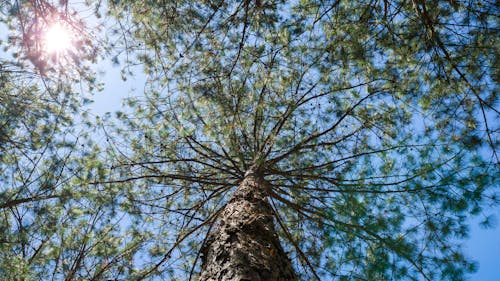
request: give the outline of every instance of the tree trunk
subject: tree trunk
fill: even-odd
[[[274,227],[273,211],[266,197],[266,190],[270,186],[262,177],[252,172],[248,172],[219,218],[219,224],[205,244],[202,250],[202,269],[200,281],[241,281],[245,280],[252,281],[285,281],[295,280],[295,275],[290,260],[285,253],[280,243]]]

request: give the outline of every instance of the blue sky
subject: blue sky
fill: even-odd
[[[102,92],[96,93],[93,97],[94,103],[89,105],[88,109],[92,115],[101,116],[108,112],[113,112],[121,109],[123,98],[130,96],[140,96],[143,90],[146,79],[139,67],[135,69],[136,77],[129,77],[127,81],[122,81],[120,73],[120,68],[112,66],[111,62],[102,62],[95,67],[99,70],[103,70],[105,74],[100,79],[105,83],[105,87]],[[470,280],[485,281],[496,281],[500,280],[500,226],[493,229],[484,229],[479,227],[480,217],[475,219],[471,223],[470,239],[464,243],[464,249],[467,255],[473,259],[479,262],[479,269],[477,273],[471,276]],[[500,222],[500,207],[498,206],[494,209],[485,210],[484,215],[494,214]],[[7,34],[5,29],[0,26],[0,38],[5,38]],[[9,56],[2,51],[0,53],[0,58]]]
[[[500,278],[500,229],[498,226],[493,229],[483,229],[478,226],[479,221],[475,220],[471,226],[470,240],[466,241],[465,246],[466,253],[471,257],[480,263],[478,272],[472,276],[471,280],[486,281],[498,281]],[[494,212],[498,220],[500,216],[500,209],[497,207]]]

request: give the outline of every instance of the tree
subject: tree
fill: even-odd
[[[494,6],[487,3],[473,4],[454,1],[357,1],[300,1],[289,3],[282,1],[184,1],[136,4],[131,0],[110,5],[110,13],[116,16],[122,28],[117,31],[127,44],[124,49],[138,58],[152,78],[144,100],[130,100],[133,114],[118,113],[124,122],[117,129],[123,136],[117,137],[115,175],[107,184],[125,183],[128,198],[123,209],[132,210],[145,221],[144,228],[151,229],[161,222],[173,223],[174,227],[159,227],[153,244],[161,249],[145,260],[152,262],[143,274],[160,274],[169,267],[179,266],[192,275],[201,256],[201,280],[266,280],[253,274],[258,266],[263,275],[275,265],[263,264],[266,248],[277,255],[284,268],[287,263],[280,247],[266,239],[274,236],[272,227],[265,227],[265,219],[272,214],[280,240],[301,279],[314,278],[376,280],[421,278],[425,280],[460,279],[475,266],[463,257],[452,237],[467,237],[466,214],[479,212],[489,194],[487,188],[499,187],[495,180],[499,129],[493,127],[498,116],[496,86],[497,23]],[[259,183],[253,194],[245,193],[247,174],[255,175]],[[477,152],[485,144],[492,158],[483,162]],[[176,261],[190,253],[195,259],[186,261],[192,268]],[[203,230],[202,238],[190,240]],[[172,228],[179,230],[171,237]]]
[[[99,280],[108,278],[137,280],[155,278],[214,280],[417,280],[462,280],[476,265],[461,254],[459,241],[467,236],[467,214],[479,214],[487,203],[498,204],[493,193],[498,186],[498,127],[496,49],[498,24],[494,4],[451,1],[295,1],[246,1],[113,1],[106,4],[105,17],[114,16],[119,23],[110,36],[116,62],[124,60],[125,65],[142,63],[150,81],[142,99],[129,99],[130,110],[117,111],[118,124],[101,124],[107,141],[107,155],[95,155],[74,164],[82,170],[77,181],[67,186],[83,190],[75,200],[84,208],[78,220],[91,223],[72,245],[61,243],[57,253],[67,253],[71,266],[47,265],[61,278]],[[66,234],[76,232],[78,224],[63,225]]]
[[[83,114],[79,111],[88,99],[76,91],[72,83],[78,82],[80,86],[95,87],[92,74],[86,66],[89,56],[84,56],[93,46],[82,45],[78,52],[78,59],[61,60],[47,53],[40,41],[40,33],[54,18],[55,8],[45,1],[1,1],[0,6],[0,17],[2,36],[0,44],[5,52],[0,55],[0,236],[0,275],[2,280],[37,280],[57,277],[57,271],[50,272],[52,264],[60,264],[56,269],[70,262],[79,243],[80,230],[77,223],[73,223],[79,211],[78,204],[74,205],[82,191],[75,187],[75,174],[82,171],[82,165],[77,166],[75,159],[83,158],[90,160],[93,156],[85,146],[92,147],[84,132],[78,130],[78,122],[84,122]],[[67,14],[66,22],[76,27]],[[80,117],[75,123],[77,112]],[[4,37],[4,30],[10,35]]]

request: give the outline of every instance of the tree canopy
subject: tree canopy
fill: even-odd
[[[112,61],[123,66],[125,78],[129,67],[140,63],[149,79],[142,97],[127,100],[127,108],[116,112],[116,119],[94,123],[106,140],[94,145],[88,136],[63,146],[65,134],[32,134],[52,124],[57,130],[81,128],[70,122],[59,121],[51,103],[38,102],[36,94],[51,95],[50,88],[20,90],[1,68],[2,99],[0,147],[4,152],[0,159],[2,183],[0,190],[1,225],[6,234],[1,242],[0,273],[29,279],[84,280],[196,279],[200,271],[201,250],[234,190],[249,170],[261,172],[271,187],[268,195],[281,241],[301,280],[462,280],[478,266],[461,252],[460,244],[468,234],[469,215],[480,215],[485,206],[499,204],[494,192],[499,186],[498,42],[499,16],[495,2],[398,0],[368,1],[244,1],[88,1],[87,5],[95,10],[97,21],[103,20],[108,31],[99,43]],[[23,180],[16,163],[36,171],[35,155],[49,145],[54,156],[44,156],[44,172],[30,174],[34,182]],[[71,60],[71,69],[92,83],[91,73],[81,64],[92,57],[91,46]],[[23,154],[31,160],[8,160],[16,136],[24,146],[39,141]],[[42,77],[65,69],[46,69],[51,64],[26,56]],[[19,6],[8,20],[18,23],[23,16],[34,11]],[[74,79],[63,83],[74,100],[83,98],[74,93]],[[32,101],[26,115],[18,113],[21,102]]]

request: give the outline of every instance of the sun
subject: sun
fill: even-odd
[[[56,24],[50,25],[44,35],[44,42],[45,48],[48,53],[54,54],[58,54],[63,52],[67,50],[72,47],[72,42],[71,35],[68,29],[67,29],[59,23],[54,23]]]

